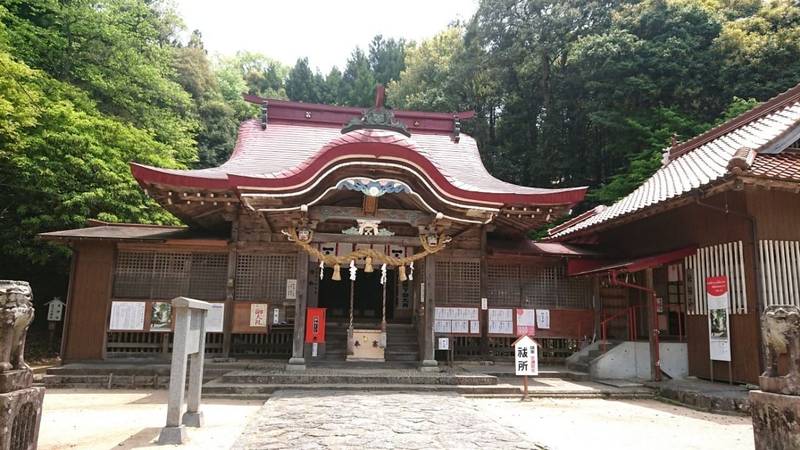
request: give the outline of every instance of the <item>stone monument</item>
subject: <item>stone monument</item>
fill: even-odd
[[[23,281],[0,280],[0,450],[24,450],[35,449],[37,445],[44,393],[45,389],[41,387],[32,387],[33,377],[32,371],[24,361],[24,354],[26,334],[34,315],[34,309],[31,302],[32,294],[29,284]]]
[[[761,322],[767,368],[759,379],[760,390],[750,392],[750,399],[756,450],[800,450],[800,385],[800,308],[793,306],[770,306],[764,312]],[[779,377],[778,366],[779,356],[786,353],[788,357],[788,373]]]

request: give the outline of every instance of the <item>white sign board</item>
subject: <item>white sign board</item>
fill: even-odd
[[[268,308],[268,304],[251,304],[249,327],[261,327],[266,328],[268,324],[267,320]]]
[[[206,319],[206,332],[223,332],[224,314],[224,309],[225,305],[222,303],[211,303],[211,306],[207,314]]]
[[[438,349],[441,350],[449,350],[449,338],[439,338],[438,341]]]
[[[709,334],[710,356],[710,360],[727,361],[731,361],[729,314],[728,306],[729,304],[729,286],[727,276],[706,277],[706,291],[708,302],[708,312]]]
[[[536,327],[540,329],[550,329],[550,311],[545,309],[536,309]]]
[[[276,325],[280,323],[280,310],[277,306],[273,311],[273,324]]]
[[[531,336],[535,335],[535,326],[536,318],[534,309],[516,309],[516,336]]]
[[[487,310],[488,308],[488,299],[486,298],[481,298],[481,310]]]
[[[479,308],[466,307],[436,307],[434,311],[434,332],[444,334],[454,333],[455,334],[480,334]]]
[[[297,292],[297,279],[286,279],[286,300],[296,300]]]
[[[517,376],[538,375],[538,347],[534,340],[527,336],[523,336],[514,342],[515,366],[515,372]]]
[[[50,321],[61,321],[63,317],[63,312],[65,303],[57,297],[47,303],[48,307],[47,320]]]
[[[114,331],[143,331],[144,325],[146,302],[122,302],[116,301],[112,303],[109,330]]]
[[[489,309],[488,311],[488,333],[496,335],[514,335],[513,323],[513,309]]]

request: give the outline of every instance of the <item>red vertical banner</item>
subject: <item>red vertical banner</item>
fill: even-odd
[[[729,285],[727,276],[706,277],[706,290],[708,309],[709,338],[710,360],[731,361],[730,335],[729,318]]]
[[[325,343],[326,312],[326,308],[307,308],[306,332],[305,341],[307,343]]]

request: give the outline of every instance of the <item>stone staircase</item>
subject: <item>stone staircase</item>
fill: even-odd
[[[419,350],[416,327],[411,324],[399,324],[389,323],[387,327],[387,346],[385,350],[385,361],[390,362],[398,361],[409,362],[419,362]],[[326,351],[322,361],[346,361],[347,335],[347,323],[328,323],[326,327]],[[376,328],[376,324],[355,324],[354,328]]]
[[[498,383],[497,377],[478,374],[422,373],[415,369],[394,368],[390,369],[346,369],[310,368],[302,372],[291,372],[237,371],[228,373],[217,379],[203,385],[203,396],[210,398],[229,398],[268,399],[276,390],[297,389],[317,391],[376,391],[453,392],[470,395],[517,395],[521,392],[519,386]]]
[[[589,371],[591,361],[618,345],[619,341],[607,341],[604,352],[599,343],[595,346],[593,346],[587,350],[579,352],[566,360],[566,367],[569,369],[577,372],[588,373]]]

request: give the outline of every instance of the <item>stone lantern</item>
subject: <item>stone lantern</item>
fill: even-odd
[[[0,450],[22,450],[35,449],[37,445],[44,393],[45,389],[41,387],[32,387],[33,377],[32,371],[24,361],[24,353],[26,333],[34,315],[34,310],[31,303],[32,295],[29,283],[21,281],[0,280]]]

